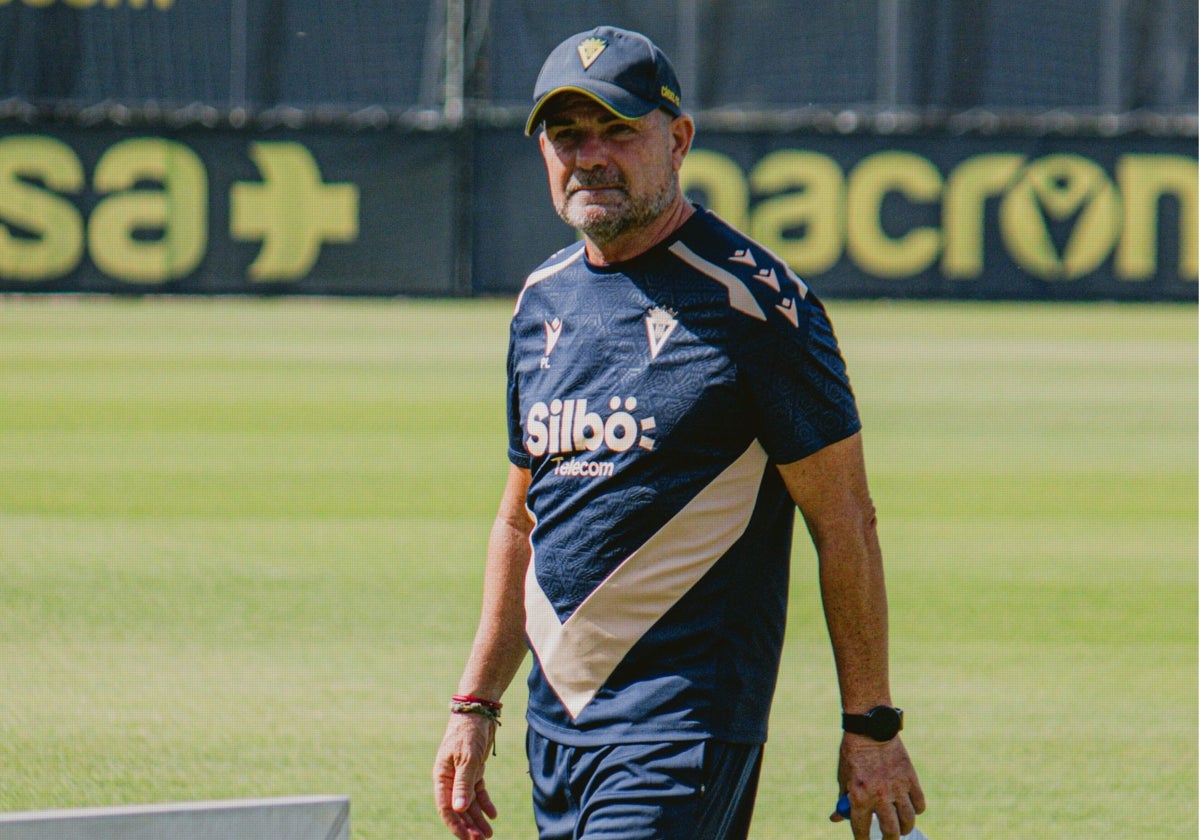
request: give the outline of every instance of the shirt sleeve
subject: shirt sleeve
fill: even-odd
[[[524,448],[524,437],[520,407],[518,371],[516,361],[516,350],[515,329],[510,329],[510,335],[507,359],[507,404],[508,456],[510,462],[517,467],[528,469],[533,461]]]
[[[759,439],[774,462],[784,464],[799,460],[860,430],[861,423],[853,392],[833,328],[822,305],[811,297],[799,303],[797,324],[773,315],[765,321],[747,322],[739,368],[757,418]]]

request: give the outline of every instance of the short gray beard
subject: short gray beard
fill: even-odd
[[[571,209],[569,195],[557,209],[560,217],[569,225],[578,230],[594,242],[600,245],[611,243],[630,230],[647,226],[666,212],[676,198],[677,186],[673,178],[667,178],[657,191],[641,198],[634,198],[627,193],[628,203],[619,210],[606,212],[598,218],[587,218]],[[592,185],[600,183],[598,178]],[[584,179],[584,187],[588,179]]]

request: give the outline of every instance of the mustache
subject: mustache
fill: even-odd
[[[580,190],[603,188],[626,190],[627,186],[625,179],[619,173],[603,171],[579,171],[573,174],[567,185],[566,193],[570,195]]]

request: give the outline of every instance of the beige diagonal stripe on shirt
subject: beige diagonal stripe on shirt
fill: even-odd
[[[614,570],[564,622],[560,622],[554,608],[536,580],[536,556],[530,560],[525,589],[527,633],[548,682],[575,719],[638,640],[711,569],[745,531],[753,512],[768,457],[756,441],[645,543]]]

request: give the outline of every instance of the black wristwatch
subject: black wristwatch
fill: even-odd
[[[903,728],[903,709],[880,705],[865,714],[853,714],[843,713],[842,727],[845,732],[869,737],[878,742],[891,741]]]

